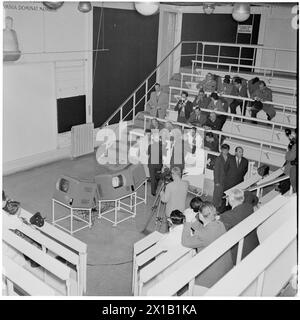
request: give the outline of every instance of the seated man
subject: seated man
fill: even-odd
[[[208,118],[205,123],[204,122],[203,128],[210,130],[214,130],[221,131],[224,123],[223,121],[224,120],[217,117],[216,113],[212,112],[211,112]]]
[[[225,101],[219,97],[217,93],[213,92],[211,95],[211,101],[208,107],[208,109],[211,109],[215,111],[226,112],[228,111],[228,106],[227,101]],[[224,123],[226,122],[227,116],[225,115],[219,115],[218,113],[217,117],[219,120],[223,128]]]
[[[181,100],[179,100],[174,110],[177,111],[178,111],[178,122],[182,122],[184,123],[188,121],[191,113],[192,113],[193,109],[193,105],[188,99],[188,93],[185,91],[183,91],[181,95]]]
[[[147,104],[146,105],[146,110],[144,110],[152,116],[164,119],[166,115],[166,111],[168,107],[169,100],[168,98],[168,94],[164,92],[162,92],[160,85],[161,84],[156,83],[155,86],[155,91],[151,93],[150,98]]]
[[[225,95],[233,95],[233,85],[231,82],[231,80],[230,75],[225,75],[223,81],[222,85],[221,86],[218,91],[220,94]],[[231,98],[223,98],[224,101],[226,101],[227,109],[228,111],[228,106],[232,103],[233,99]]]
[[[275,117],[276,113],[275,109],[274,109],[273,105],[262,103],[265,101],[272,101],[272,92],[266,85],[264,81],[259,81],[259,88],[253,93],[251,98],[255,100],[251,105],[251,116],[255,118],[256,118],[258,112],[263,109],[266,112],[268,120],[270,120]]]
[[[169,218],[172,211],[175,210],[179,210],[182,212],[185,210],[186,206],[186,200],[188,189],[188,182],[183,180],[182,179],[182,174],[180,168],[174,166],[171,171],[173,181],[166,185],[165,191],[161,191],[161,201],[166,203],[166,211],[165,213],[167,218]]]
[[[248,83],[248,87],[249,97],[252,97],[255,91],[259,89],[259,85],[260,79],[257,77],[254,78],[249,80]]]
[[[219,152],[219,142],[218,137],[217,137],[211,132],[206,132],[204,142],[204,149],[207,150],[215,152]]]
[[[229,203],[232,208],[231,210],[225,212],[220,215],[220,219],[223,223],[227,231],[235,226],[249,216],[254,212],[253,205],[247,202],[244,202],[244,192],[239,189],[235,189],[230,193],[229,198]],[[245,257],[254,249],[260,244],[257,237],[256,229],[251,232],[244,239],[244,243],[242,253],[242,259]],[[233,263],[236,264],[238,245],[236,245],[231,249],[232,255]]]
[[[207,108],[210,102],[210,98],[206,95],[203,89],[200,89],[197,96],[195,98],[193,102],[193,107],[199,107],[201,111],[201,108]]]
[[[188,121],[191,124],[195,126],[199,126],[199,127],[203,125],[206,121],[207,117],[205,113],[200,111],[200,108],[198,107],[196,107],[193,112],[192,112]]]
[[[222,235],[226,233],[226,230],[222,222],[216,219],[216,209],[210,202],[204,202],[200,210],[200,214],[197,215],[197,221],[195,221],[194,213],[186,214],[186,221],[183,228],[182,239],[182,245],[191,248],[195,248],[199,252],[208,246]],[[195,283],[202,286],[210,288],[229,271],[233,266],[232,260],[229,250],[209,266],[197,277]]]
[[[198,87],[206,92],[210,92],[211,93],[215,91],[216,91],[217,85],[216,81],[214,79],[213,75],[211,73],[207,73],[207,74],[204,80],[200,82],[199,83]]]
[[[247,87],[243,82],[241,78],[235,78],[234,83],[232,95],[237,96],[244,97],[248,97],[247,91]],[[240,107],[242,115],[245,115],[246,111],[246,102],[242,102],[244,101],[239,99],[234,99],[230,105],[230,107],[231,113],[236,114],[236,110],[238,106]],[[244,108],[243,106],[244,104]]]

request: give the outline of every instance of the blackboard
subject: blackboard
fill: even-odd
[[[72,126],[86,123],[86,95],[77,96],[57,99],[57,115],[58,129],[58,133],[62,133],[70,131]]]

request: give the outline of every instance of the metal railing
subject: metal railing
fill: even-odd
[[[274,93],[276,97],[292,96],[293,102],[293,103],[297,103],[297,87],[293,87],[280,85],[279,84],[271,83],[270,79],[267,77],[260,77],[260,79],[266,82],[268,82],[268,87],[273,89],[276,90],[283,90],[279,92]],[[183,85],[184,81],[188,86],[188,83],[198,84],[198,82],[197,81],[193,81],[194,78],[199,79],[204,79],[205,77],[204,75],[198,74],[189,73],[181,72],[180,86],[183,87]],[[239,73],[238,76],[243,78],[247,80],[251,80],[253,77],[253,75]],[[212,71],[212,73],[217,74],[223,81],[225,76],[221,74],[218,74],[219,71]],[[184,77],[188,77],[192,79],[189,81],[184,80]],[[192,89],[191,86],[190,89]]]
[[[290,206],[291,201],[296,201],[292,198],[279,195],[264,205],[233,228],[224,234],[198,253],[195,257],[188,261],[181,267],[173,272],[164,279],[148,290],[147,295],[152,296],[170,296],[174,295],[186,285],[188,285],[188,295],[193,295],[196,277],[199,275],[220,257],[231,249],[234,245],[238,245],[236,262],[237,268],[242,261],[242,255],[244,240],[247,235],[265,222],[269,218],[273,216],[277,211],[286,209],[286,206]]]
[[[284,160],[284,156],[286,151],[286,146],[269,142],[267,141],[263,141],[251,138],[220,131],[212,130],[208,130],[197,126],[197,130],[204,132],[211,132],[217,136],[219,140],[219,145],[221,145],[222,137],[226,139],[226,138],[230,140],[234,139],[242,143],[246,143],[246,147],[253,148],[259,152],[258,159],[250,159],[258,162],[258,167],[262,163],[264,163],[261,158],[265,155],[268,160],[270,157],[270,155],[279,156]],[[174,126],[181,127],[182,130],[186,129],[190,129],[196,127],[188,124],[152,117],[154,116],[144,115],[144,131],[147,125],[146,121],[156,118],[158,122],[166,123],[170,123]],[[249,142],[257,145],[260,147],[248,146],[248,145]],[[273,151],[272,148],[278,149]],[[279,150],[283,152],[277,151]]]
[[[297,112],[297,106],[279,103],[271,101],[263,101],[263,104],[270,105],[271,105],[277,109],[279,109],[285,116],[287,112],[287,110],[290,110],[289,115],[288,113],[287,118],[292,115],[296,116]],[[171,102],[172,94],[172,90],[176,90],[180,92],[181,95],[182,91],[186,91],[191,94],[195,96],[198,94],[198,90],[177,87],[171,86],[169,88],[169,107],[175,104]],[[243,101],[242,108],[243,113],[244,109],[247,102],[253,102],[256,100],[247,97],[235,96],[229,95],[219,94],[220,97],[234,99]],[[282,123],[284,127],[288,125]],[[210,94],[210,92],[205,92],[206,94]]]
[[[143,110],[146,103],[147,103],[149,94],[153,88],[156,81],[163,82],[167,85],[173,73],[180,72],[180,68],[187,64],[194,66],[193,59],[194,57],[196,62],[199,55],[201,56],[202,62],[206,64],[213,62],[204,61],[206,57],[211,59],[213,55],[218,60],[214,64],[223,65],[222,59],[237,59],[240,64],[229,64],[229,65],[247,68],[251,67],[257,69],[268,71],[273,75],[272,71],[281,71],[285,73],[296,73],[290,70],[285,70],[256,66],[256,56],[257,50],[264,50],[277,53],[280,52],[291,52],[296,55],[296,51],[292,50],[265,47],[252,45],[236,44],[210,42],[194,41],[182,41],[175,46],[171,51],[133,92],[112,114],[104,123],[102,126],[107,126],[112,122],[117,123],[126,120],[133,120],[138,112]],[[235,57],[223,54],[223,48],[229,48],[234,49],[238,48],[239,52]],[[244,47],[246,49],[252,48],[253,51],[250,58],[242,55]],[[206,50],[212,47],[217,47],[217,54],[207,53]],[[251,65],[242,63],[247,60],[252,62]],[[185,64],[183,59],[187,60]]]

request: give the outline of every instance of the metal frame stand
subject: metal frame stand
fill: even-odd
[[[91,218],[93,208],[74,208],[59,201],[55,199],[52,199],[52,224],[66,231],[71,234],[72,234],[81,230],[85,228],[91,228],[92,224],[92,216]],[[56,219],[55,218],[55,204],[58,204],[70,210],[70,214],[66,216]],[[87,211],[88,213],[88,221],[84,219],[76,214],[76,211]],[[67,219],[70,219],[70,229],[64,227],[57,222],[59,222]],[[74,224],[74,219],[79,220],[85,224],[85,225],[76,229],[74,229],[73,222]]]
[[[98,219],[104,219],[112,223],[114,227],[120,223],[136,216],[136,210],[138,205],[142,203],[146,204],[147,200],[147,180],[145,180],[136,188],[135,192],[133,192],[120,198],[114,199],[99,200],[99,204]],[[105,211],[101,212],[101,208],[103,203],[111,203],[113,207]],[[118,218],[118,213],[122,210],[129,214],[129,216],[124,218],[120,220]],[[145,189],[144,190],[144,197],[137,196],[137,191],[144,185]],[[112,213],[114,214],[113,219],[108,218],[106,215]],[[124,202],[124,200],[129,198],[129,204]]]

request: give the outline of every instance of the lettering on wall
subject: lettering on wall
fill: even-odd
[[[47,8],[43,5],[42,4],[36,5],[19,4],[9,3],[3,3],[3,5],[4,9],[8,10],[12,10],[29,11],[51,11],[51,10]]]

